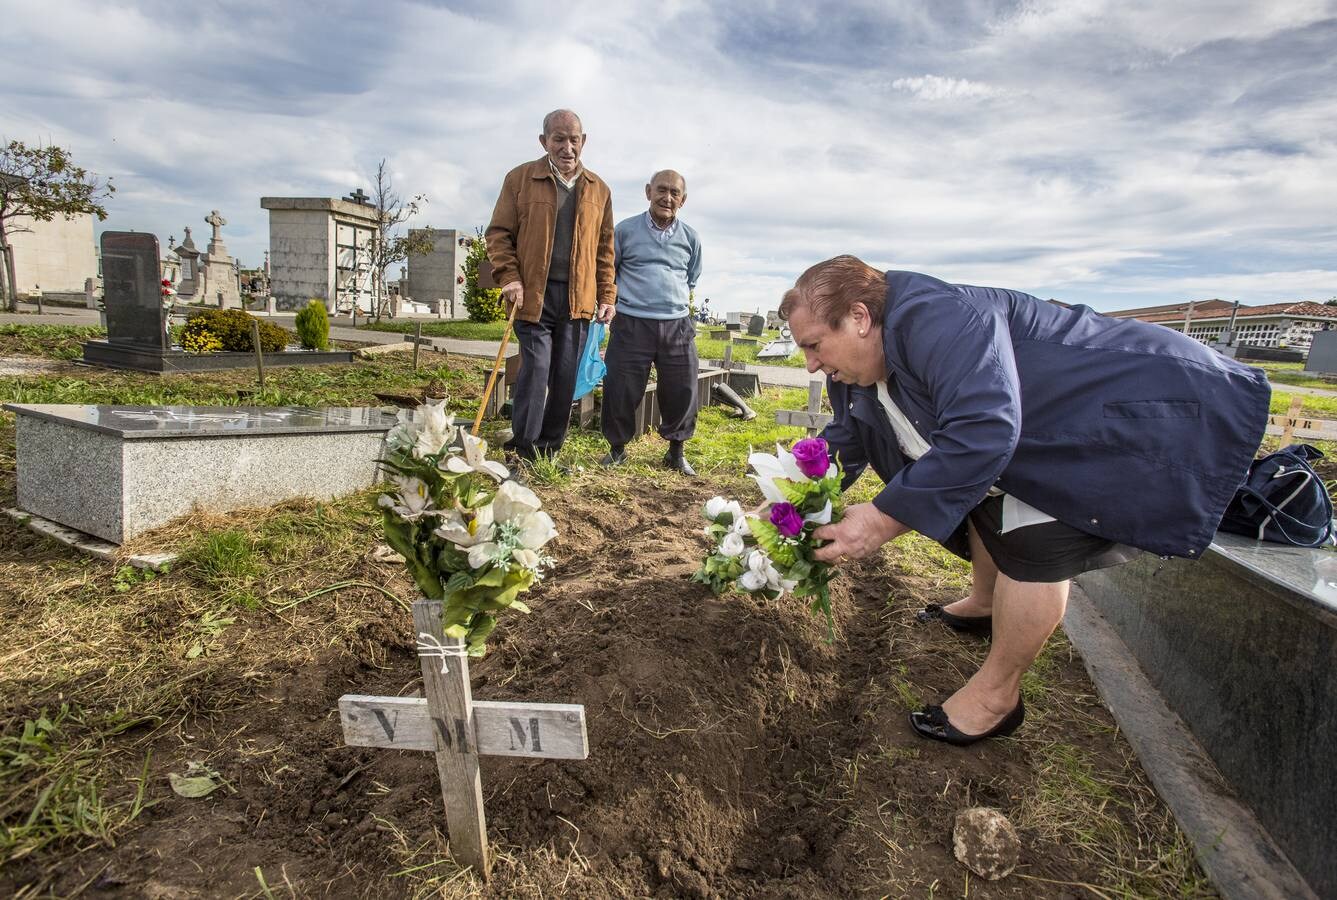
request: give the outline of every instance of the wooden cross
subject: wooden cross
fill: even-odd
[[[821,398],[823,382],[815,379],[810,381],[808,401],[806,410],[777,410],[776,415],[776,423],[784,425],[789,425],[806,428],[809,437],[813,437],[834,418],[831,414],[820,413]]]
[[[737,363],[733,362],[733,345],[732,341],[726,345],[724,352],[724,358],[721,360],[711,360],[711,365],[715,368],[730,371],[742,372],[746,370],[746,364],[741,362]]]
[[[490,869],[479,765],[479,755],[520,756],[530,758],[586,759],[589,755],[584,706],[571,704],[472,701],[465,644],[457,639],[442,637],[442,601],[419,599],[412,609],[424,682],[425,698],[346,695],[338,700],[345,745],[434,752],[446,812],[451,851],[457,861],[487,879]]]

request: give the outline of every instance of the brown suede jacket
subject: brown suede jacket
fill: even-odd
[[[516,318],[531,322],[539,322],[553,242],[556,216],[556,184],[547,157],[519,166],[507,173],[484,239],[498,287],[519,279],[524,287],[524,303]],[[615,303],[614,262],[614,226],[610,190],[601,178],[584,168],[578,177],[579,192],[574,227],[569,283],[573,319],[592,319],[599,305]]]

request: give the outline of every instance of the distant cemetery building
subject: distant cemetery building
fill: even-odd
[[[369,250],[376,228],[377,212],[369,197],[360,190],[342,199],[305,197],[262,197],[260,205],[270,213],[269,261],[271,293],[278,309],[301,309],[313,298],[322,300],[330,312],[350,313],[355,304],[360,311],[367,312],[372,308]]]
[[[430,253],[410,255],[407,260],[407,276],[399,285],[402,296],[419,304],[424,304],[439,316],[446,318],[458,318],[463,316],[464,268],[471,236],[463,235],[455,229],[409,229],[409,235],[427,233],[434,244]]]
[[[86,279],[98,276],[99,270],[92,215],[82,214],[67,220],[59,215],[47,222],[24,218],[16,222],[24,230],[7,233],[13,252],[16,293],[21,296],[35,295],[38,291],[49,300],[66,294],[72,300],[83,301]]]
[[[1310,347],[1315,331],[1337,330],[1337,307],[1311,301],[1286,302],[1256,306],[1248,306],[1218,299],[1194,302],[1190,316],[1188,302],[1105,313],[1115,318],[1133,318],[1162,325],[1183,333],[1186,316],[1189,320],[1188,335],[1208,345],[1230,340],[1226,332],[1233,328],[1236,344],[1307,351]]]

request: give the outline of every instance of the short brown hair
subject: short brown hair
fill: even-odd
[[[841,255],[812,266],[800,275],[794,286],[785,293],[779,308],[779,317],[785,321],[800,304],[806,306],[814,317],[823,319],[828,326],[834,328],[848,315],[854,303],[861,302],[867,307],[875,323],[880,323],[883,316],[887,287],[885,273],[870,266],[852,255]]]

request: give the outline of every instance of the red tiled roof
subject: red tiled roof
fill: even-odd
[[[1305,318],[1337,319],[1337,306],[1328,306],[1310,300],[1291,303],[1278,303],[1259,306],[1240,306],[1236,320],[1270,316],[1283,316]],[[1182,322],[1187,308],[1187,304],[1176,310],[1167,310],[1162,312],[1132,316],[1141,320],[1155,323]],[[1202,306],[1195,307],[1192,321],[1229,319],[1230,309],[1228,304],[1225,309],[1209,308],[1205,313]],[[1125,311],[1115,315],[1122,318],[1130,317]]]
[[[1108,312],[1104,314],[1112,317],[1125,318],[1131,317],[1145,319],[1154,315],[1165,315],[1183,317],[1189,306],[1188,302],[1163,305]],[[1230,301],[1215,299],[1196,301],[1194,305],[1194,312],[1195,318],[1200,312],[1209,313],[1223,309],[1228,311],[1234,304]]]

